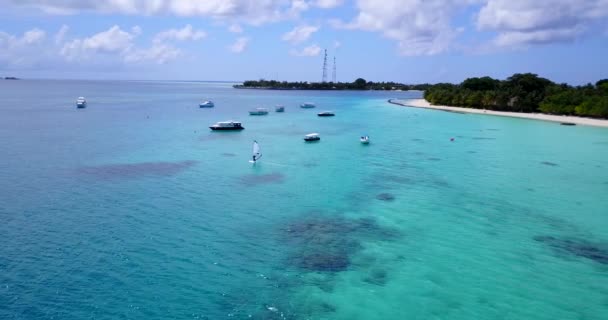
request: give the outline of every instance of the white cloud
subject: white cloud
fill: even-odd
[[[451,26],[452,16],[462,7],[475,0],[467,0],[463,1],[453,0],[442,1],[438,0],[384,0],[381,5],[375,0],[357,0],[357,6],[359,13],[349,24],[334,20],[332,24],[339,28],[354,29],[378,32],[390,39],[397,40],[399,52],[404,55],[429,55],[436,54],[446,51],[459,31]]]
[[[237,20],[256,25],[292,17],[308,7],[304,0],[262,0],[258,1],[248,0],[112,0],[108,1],[88,0],[0,0],[0,3],[28,9],[37,9],[49,14],[77,14],[85,12],[92,12],[104,14],[151,15],[197,16],[218,19]]]
[[[294,28],[294,29],[286,33],[282,36],[282,40],[290,42],[294,44],[300,43],[308,40],[311,35],[319,30],[319,27],[315,26],[302,25]]]
[[[333,48],[336,49],[340,48],[342,44],[341,42],[336,40],[335,42],[334,40]]]
[[[185,28],[179,29],[171,29],[158,33],[155,37],[153,41],[157,43],[165,41],[192,41],[199,40],[207,36],[207,33],[201,30],[196,30],[189,24],[184,27]]]
[[[246,37],[241,37],[236,39],[236,40],[233,44],[229,46],[229,50],[234,53],[240,53],[244,51],[248,45],[250,41],[250,39]]]
[[[61,56],[69,62],[76,62],[84,64],[94,64],[99,63],[114,64],[123,62],[130,63],[150,63],[163,64],[176,59],[182,54],[181,50],[162,42],[165,40],[185,40],[201,38],[201,34],[191,28],[186,27],[182,29],[172,29],[158,34],[155,38],[151,47],[147,48],[141,48],[136,46],[134,41],[142,32],[141,28],[137,26],[133,27],[130,32],[123,30],[119,26],[115,25],[107,30],[82,39],[74,39],[64,44],[59,52]]]
[[[69,30],[69,27],[66,25],[62,25],[62,26],[56,34],[54,40],[55,38],[55,44],[59,44],[63,43],[66,35]]]
[[[243,31],[242,27],[240,25],[236,24],[233,24],[229,26],[228,31],[234,33],[242,33]]]
[[[316,44],[313,44],[302,49],[301,51],[291,50],[290,53],[295,56],[310,56],[308,57],[314,56],[318,56],[321,52],[322,49]]]
[[[23,37],[19,40],[26,44],[32,44],[37,43],[41,41],[45,38],[46,34],[46,32],[42,30],[36,28],[28,31],[24,33]]]
[[[320,8],[328,9],[337,7],[338,6],[342,5],[343,1],[344,0],[316,0],[314,4],[316,6]]]
[[[124,57],[124,61],[130,63],[140,63],[153,62],[159,64],[164,64],[177,58],[182,55],[182,51],[172,46],[159,43],[154,43],[152,47],[145,49],[138,49],[132,50],[126,53]]]
[[[22,36],[17,36],[0,31],[0,67],[27,67],[35,65],[42,59],[46,52],[44,42],[46,39],[46,32],[37,28],[35,28],[28,31],[24,32]]]
[[[488,0],[479,12],[477,19],[477,29],[493,31],[499,33],[492,43],[503,47],[567,41],[572,41],[590,31],[594,22],[601,18],[608,18],[608,0],[586,0],[580,1],[558,0],[538,0],[534,1],[518,0]]]
[[[68,60],[85,60],[93,57],[97,54],[110,53],[125,53],[133,47],[133,40],[141,30],[135,30],[132,33],[122,30],[119,26],[115,25],[109,29],[86,38],[82,39],[75,39],[69,42],[65,43],[60,53]]]
[[[296,13],[308,10],[309,8],[309,3],[303,0],[293,0],[292,2],[290,11],[293,13]]]

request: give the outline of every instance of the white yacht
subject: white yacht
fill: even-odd
[[[208,101],[205,101],[199,104],[199,107],[202,108],[212,108],[214,107],[214,103],[212,101],[206,100]]]
[[[303,108],[315,108],[316,106],[315,104],[310,102],[308,102],[301,104],[300,107]]]
[[[218,122],[215,124],[208,127],[212,130],[222,130],[226,131],[233,130],[243,130],[244,128],[241,123],[242,122],[232,121],[225,121],[221,122]]]
[[[317,141],[321,140],[320,139],[320,135],[317,133],[311,133],[306,135],[305,134],[304,140],[308,142]]]
[[[366,136],[361,136],[360,141],[363,144],[369,144],[370,140],[369,141],[369,136],[365,135]]]
[[[268,113],[268,109],[264,108],[257,108],[248,112],[250,113],[248,114],[253,115],[267,115]]]
[[[79,97],[76,102],[77,109],[78,108],[86,108],[87,104],[86,99],[83,97]]]

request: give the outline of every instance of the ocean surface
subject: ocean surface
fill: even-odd
[[[581,126],[567,127],[549,122],[408,108],[387,104],[387,99],[419,98],[421,92],[337,92],[238,90],[226,83],[20,80],[0,82],[0,319],[583,319],[608,319],[608,129]],[[220,120],[241,120],[246,129],[240,132],[211,132],[207,127]],[[253,140],[259,141],[263,156],[257,165],[249,163]],[[249,116],[247,110],[257,107],[272,108],[268,116]],[[319,143],[305,143],[301,138],[312,131],[322,135]],[[77,96],[87,97],[87,109],[74,108]],[[216,108],[200,109],[197,103],[212,98]],[[318,118],[316,112],[333,109],[335,118]],[[317,109],[299,109],[299,103],[316,102]],[[359,136],[369,134],[370,145],[360,145]],[[285,104],[286,113],[274,113],[275,104]]]

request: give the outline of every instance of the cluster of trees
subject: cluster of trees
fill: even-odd
[[[557,84],[549,80],[530,73],[524,74],[515,74],[505,80],[499,80],[488,77],[476,78],[470,78],[457,85],[446,83],[442,83],[431,86],[424,92],[424,98],[432,104],[515,112],[539,112],[551,114],[584,116],[602,118],[608,118],[608,79],[600,80],[594,85],[590,84],[575,87],[565,84]]]
[[[377,82],[367,81],[361,78],[359,78],[350,83],[346,82],[291,82],[261,79],[256,81],[252,80],[246,81],[242,84],[233,86],[236,88],[254,88],[265,89],[288,90],[425,90],[432,86],[428,84],[414,85],[408,85],[392,82]]]

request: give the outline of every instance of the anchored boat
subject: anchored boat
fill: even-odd
[[[264,108],[256,108],[256,109],[249,111],[249,115],[267,115],[268,113],[268,109]]]
[[[244,128],[241,123],[242,122],[232,121],[224,121],[222,122],[218,122],[215,124],[208,127],[212,130],[217,131],[230,131],[243,130]]]
[[[317,133],[312,133],[305,135],[304,140],[307,142],[319,141],[320,139],[320,135]]]
[[[331,117],[335,116],[335,113],[332,111],[324,111],[317,114],[320,117]]]
[[[79,97],[77,100],[76,104],[77,108],[86,108],[87,104],[86,99],[83,97]]]
[[[212,101],[206,100],[208,101],[205,101],[199,104],[199,107],[202,108],[212,108],[214,107],[214,103]]]
[[[315,104],[310,102],[308,102],[301,104],[300,107],[303,108],[315,108],[316,106]]]

